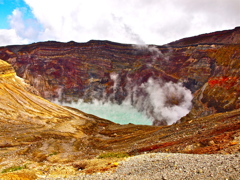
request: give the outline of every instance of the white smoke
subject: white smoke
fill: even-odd
[[[149,102],[152,107],[153,107],[152,118],[156,118],[155,121],[160,121],[158,122],[164,121],[169,125],[170,125],[174,123],[182,117],[188,114],[191,109],[192,104],[191,102],[193,97],[190,90],[189,90],[182,86],[182,84],[178,83],[168,82],[164,83],[161,81],[150,78],[146,84],[144,85],[149,96]]]
[[[169,46],[165,45],[167,46],[164,47],[167,48],[167,52],[165,48],[165,51],[163,54],[162,52],[157,46],[144,44],[138,44],[136,45],[132,45],[134,49],[135,49],[139,52],[138,53],[148,54],[149,52],[151,55],[151,63],[147,63],[148,67],[152,67],[152,64],[155,64],[157,60],[159,60],[160,59],[166,61],[164,62],[168,62],[169,61],[171,57],[173,52],[173,48]]]
[[[193,97],[190,90],[186,89],[181,83],[165,82],[160,79],[149,78],[148,81],[139,85],[134,82],[134,80],[127,76],[124,81],[126,86],[122,87],[121,83],[121,77],[118,73],[113,73],[109,75],[113,82],[112,89],[111,93],[101,92],[104,94],[100,97],[96,95],[97,91],[92,91],[87,97],[91,99],[88,103],[84,103],[84,97],[77,102],[79,103],[67,104],[66,103],[63,105],[71,106],[79,109],[85,112],[96,115],[100,117],[108,119],[121,124],[133,123],[136,124],[149,124],[151,121],[153,125],[170,125],[178,121],[182,117],[186,115],[190,112],[192,105],[191,101]],[[125,93],[126,96],[122,96],[123,99],[117,99],[119,93]]]
[[[190,112],[192,105],[191,101],[193,97],[190,90],[186,89],[181,83],[165,82],[159,79],[155,79],[151,78],[145,83],[143,83],[139,86],[135,84],[130,78],[127,78],[127,86],[126,84],[127,95],[123,101],[122,101],[121,105],[131,105],[139,111],[145,114],[155,125],[166,124],[171,125]],[[114,81],[113,90],[114,90],[112,95],[111,93],[105,102],[106,103],[110,102],[110,97],[115,97],[115,93],[117,93],[117,89],[121,88],[119,86],[120,76],[114,73],[109,77]]]
[[[112,73],[111,72],[110,77],[113,81],[114,82],[113,89],[115,92],[118,86],[119,82],[118,74],[116,73]]]
[[[147,46],[148,50],[151,52],[153,60],[157,60],[156,59],[163,56],[162,52],[155,46]]]
[[[162,52],[155,46],[153,45],[141,44],[137,44],[139,45],[133,45],[134,48],[140,52],[146,52],[146,53],[150,52],[152,56],[151,56],[154,61],[158,58],[160,57],[164,57],[163,56]]]

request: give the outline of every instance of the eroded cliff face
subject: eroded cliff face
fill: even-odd
[[[132,155],[140,154],[146,152],[154,152],[203,153],[239,153],[240,143],[240,126],[239,121],[240,113],[240,109],[211,115],[204,118],[199,118],[194,121],[189,121],[169,126],[148,126],[128,124],[129,125],[120,125],[80,111],[75,109],[56,105],[36,95],[37,91],[17,76],[11,65],[4,61],[0,60],[0,120],[1,124],[0,135],[0,171],[18,167],[25,168],[22,171],[12,172],[0,175],[0,179],[23,178],[36,179],[37,177],[58,176],[76,175],[82,172],[91,173],[100,171],[101,172],[117,167],[112,163],[118,161],[115,159],[102,161],[95,159],[99,154],[109,152],[122,152]],[[96,167],[96,163],[101,164],[101,166]]]
[[[21,78],[17,77],[15,72],[11,65],[4,61],[0,60],[0,119],[1,123],[0,138],[0,167],[7,165],[9,159],[15,159],[18,164],[24,156],[25,157],[24,161],[28,160],[36,162],[41,162],[46,160],[50,162],[67,161],[74,161],[74,159],[94,157],[99,153],[105,150],[109,151],[115,148],[105,141],[115,141],[116,136],[114,134],[119,130],[129,129],[123,134],[127,135],[132,134],[137,128],[136,134],[130,138],[129,146],[134,143],[134,138],[144,131],[146,130],[146,134],[139,137],[141,139],[152,133],[159,129],[155,127],[128,125],[130,126],[123,126],[114,123],[74,109],[56,105],[30,92],[31,88]],[[57,160],[49,155],[57,151],[58,156]],[[117,148],[121,146],[121,142],[116,144]],[[125,146],[128,150],[130,147]]]
[[[133,93],[139,96],[144,96],[145,92],[141,91],[142,84],[147,83],[150,78],[164,82],[181,83],[194,94],[193,107],[191,112],[188,117],[193,118],[204,116],[218,112],[223,112],[239,108],[240,104],[239,93],[239,77],[240,51],[239,38],[240,28],[235,28],[234,30],[222,31],[185,39],[163,46],[144,46],[120,44],[107,41],[92,41],[85,43],[79,43],[71,42],[67,43],[51,42],[47,42],[35,43],[30,45],[14,46],[9,46],[0,48],[0,58],[12,64],[18,75],[25,79],[39,91],[42,97],[51,100],[57,99],[66,102],[77,101],[82,98],[85,102],[90,102],[94,99],[103,99],[107,97],[112,102],[120,104],[124,101],[125,97],[133,97]],[[172,106],[181,103],[181,98],[176,99],[175,95],[169,96],[167,102]],[[133,99],[131,103],[134,105],[136,100]]]
[[[74,136],[80,138],[86,136],[85,129],[95,121],[85,117],[81,112],[75,112],[60,106],[54,104],[32,93],[38,91],[32,91],[35,89],[24,82],[24,80],[16,76],[15,72],[11,65],[1,60],[0,61],[0,113],[1,129],[0,133],[1,135],[0,146],[1,150],[6,149],[13,147],[22,147],[43,138],[43,136],[58,136],[74,133]]]

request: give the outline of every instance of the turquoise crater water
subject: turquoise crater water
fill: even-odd
[[[94,103],[86,103],[82,102],[74,103],[56,103],[58,104],[75,108],[80,110],[86,113],[95,115],[102,118],[106,119],[119,124],[130,124],[128,123],[143,125],[152,125],[152,121],[144,114],[140,112],[135,108],[132,106],[128,104],[124,104],[120,105],[111,103],[104,103],[97,101],[92,102]]]

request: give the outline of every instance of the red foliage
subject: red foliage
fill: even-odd
[[[209,84],[211,88],[215,86],[216,85],[221,86],[219,87],[223,87],[228,90],[229,89],[234,86],[237,82],[237,78],[235,77],[227,77],[223,76],[221,77],[217,77],[209,78],[208,83]]]

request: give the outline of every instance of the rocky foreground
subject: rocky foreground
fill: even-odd
[[[125,180],[173,180],[171,179],[179,180],[183,179],[188,180],[228,180],[232,179],[236,180],[240,179],[240,155],[203,155],[183,154],[163,153],[151,154],[141,155],[132,157],[120,162],[118,168],[108,172],[104,173],[85,174],[81,174],[66,178],[62,177],[55,178],[53,177],[43,176],[39,179],[55,180],[53,179],[66,179],[73,180],[77,179],[81,180],[85,179],[94,180],[119,180],[117,179]]]

